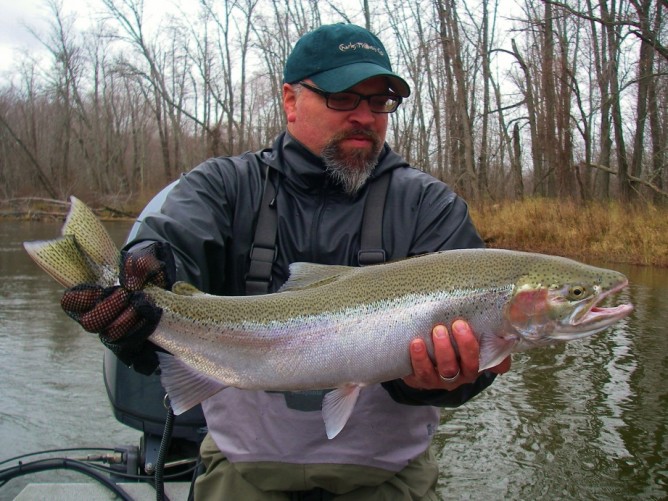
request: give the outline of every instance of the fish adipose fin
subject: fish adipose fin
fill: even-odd
[[[194,297],[199,296],[208,296],[208,294],[201,291],[194,286],[185,282],[180,281],[175,283],[172,287],[171,292],[179,295],[186,296]]]
[[[322,413],[325,424],[327,438],[332,439],[338,435],[347,422],[357,401],[362,385],[356,384],[349,384],[326,394],[323,400],[322,407]]]
[[[225,385],[193,369],[180,360],[167,353],[158,352],[161,372],[161,382],[169,397],[171,405],[175,415],[179,415],[226,388]]]

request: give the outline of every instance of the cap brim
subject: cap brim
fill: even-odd
[[[370,78],[381,76],[387,77],[390,81],[390,86],[393,91],[400,96],[407,97],[410,95],[410,88],[406,81],[394,73],[381,66],[367,62],[360,62],[351,64],[325,71],[309,77],[319,88],[328,92],[340,92],[349,89],[357,84]]]

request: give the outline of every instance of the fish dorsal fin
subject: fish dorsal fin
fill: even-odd
[[[193,296],[208,295],[201,291],[194,286],[190,284],[185,282],[180,281],[175,283],[172,287],[171,292],[178,295],[187,296]]]
[[[288,281],[281,287],[280,292],[302,290],[322,286],[336,281],[356,268],[347,266],[331,265],[326,265],[302,262],[291,263],[289,268],[290,274]]]

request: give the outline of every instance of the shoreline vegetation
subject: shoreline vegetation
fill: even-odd
[[[530,198],[522,201],[484,202],[469,202],[472,219],[489,248],[502,248],[559,255],[587,262],[613,262],[647,266],[668,267],[668,207],[649,204],[623,204],[619,202],[591,202],[584,204],[573,201],[542,198]],[[69,207],[69,202],[31,197],[0,202],[0,220],[63,220]],[[141,200],[135,199],[125,203],[117,201],[86,201],[102,220],[133,220],[144,205]]]
[[[580,203],[573,201],[553,199],[532,199],[521,201],[507,201],[496,204],[470,204],[471,217],[488,247],[504,248],[559,255],[587,262],[622,263],[649,266],[668,267],[668,207],[649,204],[624,204],[617,201]]]

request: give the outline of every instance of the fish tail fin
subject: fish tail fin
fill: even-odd
[[[119,251],[105,228],[89,207],[75,197],[71,197],[71,206],[59,238],[51,240],[24,242],[24,247],[31,258],[48,274],[63,286],[68,287],[83,283],[111,286],[117,281],[118,273]]]

